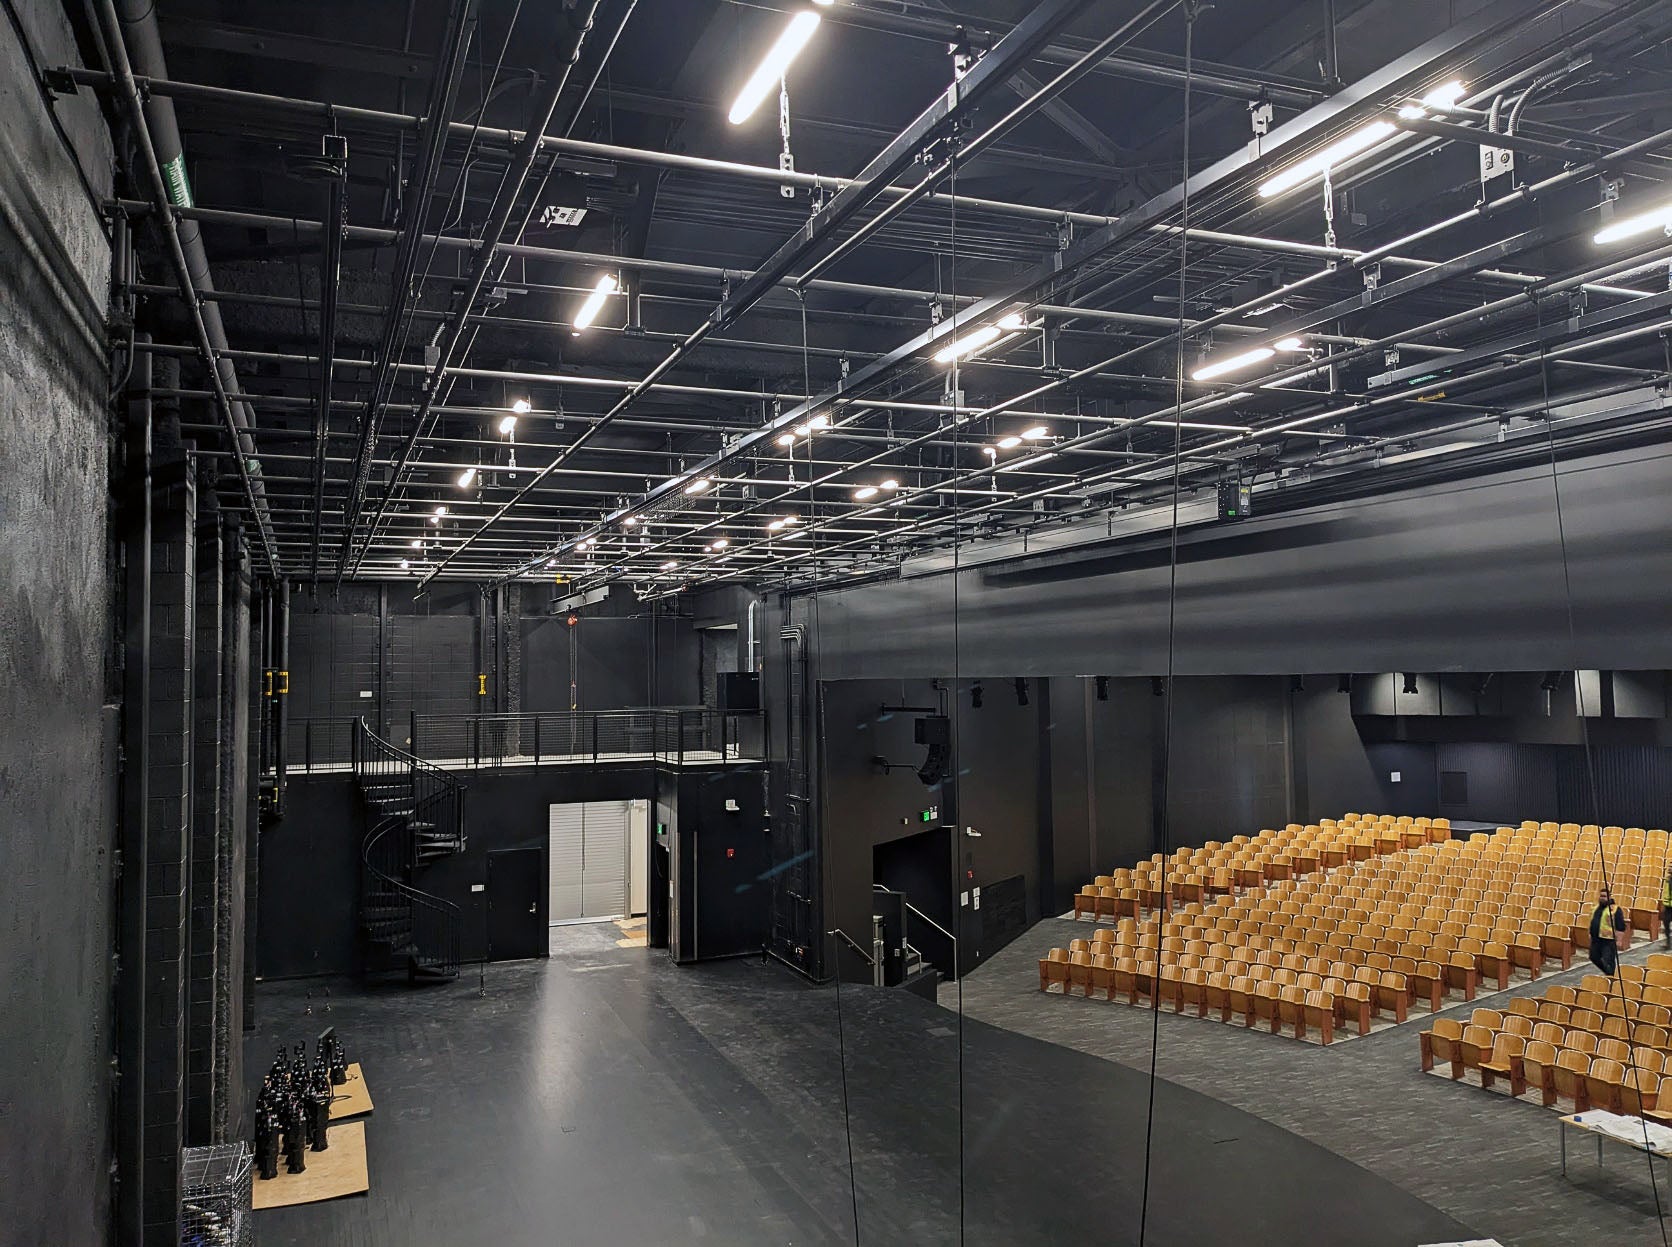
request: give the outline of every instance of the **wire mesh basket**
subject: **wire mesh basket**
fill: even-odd
[[[180,1221],[180,1242],[183,1247],[249,1247],[253,1244],[252,1199],[253,1149],[245,1142],[186,1148],[183,1153],[182,1198]]]

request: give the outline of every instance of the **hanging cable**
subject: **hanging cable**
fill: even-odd
[[[1165,924],[1169,897],[1169,791],[1172,757],[1173,714],[1175,701],[1176,633],[1181,466],[1184,393],[1189,226],[1191,202],[1190,128],[1193,80],[1193,32],[1199,9],[1198,0],[1185,0],[1181,228],[1178,233],[1178,317],[1171,473],[1171,512],[1169,534],[1169,585],[1167,609],[1167,654],[1164,696],[1160,792],[1155,803],[1161,868],[1157,901],[1155,961],[1151,994],[1152,1021],[1149,1078],[1144,1137],[1144,1159],[1138,1247],[1146,1243],[1159,1045],[1160,992]]]
[[[963,882],[961,859],[963,806],[958,788],[961,776],[960,733],[961,703],[958,692],[961,670],[960,637],[960,557],[961,551],[960,492],[954,483],[953,492],[952,593],[952,780],[954,788],[952,840],[957,882]],[[957,1105],[958,1148],[958,1211],[960,1247],[964,1244],[966,1216],[964,1111],[965,1107],[963,967],[958,963],[962,949],[963,905],[954,906],[954,980],[956,993]],[[955,149],[948,160],[952,199],[949,230],[949,291],[954,312],[951,339],[956,344],[958,239],[957,234],[957,199],[958,159]],[[950,363],[954,413],[952,425],[952,476],[956,480],[963,406],[959,358],[956,350]]]
[[[1541,398],[1562,575],[1570,667],[1575,677],[1575,705],[1584,760],[1589,810],[1597,831],[1598,855],[1603,884],[1611,893],[1614,880],[1609,867],[1607,845],[1600,813],[1600,799],[1595,759],[1582,685],[1578,675],[1579,654],[1573,588],[1551,404],[1548,368],[1548,347],[1544,332],[1544,311],[1540,291],[1535,287],[1528,292],[1534,306],[1539,352]],[[1647,1118],[1641,1116],[1644,1153],[1663,1247],[1672,1247],[1653,1162],[1656,1153],[1650,1139]],[[1627,1064],[1632,1087],[1640,1091],[1642,1085],[1634,1029],[1628,1024],[1626,1030]],[[1629,1022],[1631,1014],[1616,956],[1615,972],[1609,976],[1609,992],[1620,1001],[1620,1016]],[[1614,930],[1604,932],[1600,929],[1592,939],[1615,938]]]

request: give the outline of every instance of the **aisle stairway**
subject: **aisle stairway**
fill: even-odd
[[[368,975],[404,971],[410,983],[453,979],[459,974],[461,914],[458,906],[420,888],[423,869],[436,860],[458,853],[464,848],[464,785],[448,773],[381,739],[361,718],[356,725],[353,759],[357,784],[366,809],[368,829],[362,844],[358,920],[364,948],[363,968]]]

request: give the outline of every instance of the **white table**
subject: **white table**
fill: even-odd
[[[1672,1163],[1672,1128],[1633,1116],[1616,1114],[1602,1110],[1587,1110],[1586,1112],[1562,1116],[1559,1120],[1559,1130],[1562,1173],[1567,1174],[1567,1131],[1572,1129],[1593,1135],[1597,1141],[1598,1166],[1602,1166],[1602,1145],[1605,1140],[1616,1142],[1653,1157],[1660,1157]]]

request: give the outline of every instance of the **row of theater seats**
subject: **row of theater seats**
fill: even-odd
[[[1550,961],[1569,967],[1576,947],[1589,947],[1590,895],[1598,880],[1583,828],[1533,824],[1457,840],[1425,840],[1417,847],[1343,862],[1329,869],[1270,881],[1256,889],[1171,904],[1153,915],[1116,917],[1112,927],[1096,926],[1091,943],[1079,940],[1040,959],[1041,990],[1152,998],[1155,990],[1181,1010],[1188,1001],[1167,994],[1170,978],[1186,984],[1199,974],[1206,990],[1229,991],[1230,980],[1247,975],[1276,995],[1284,988],[1324,992],[1337,1020],[1363,1013],[1350,984],[1361,981],[1360,969],[1378,972],[1371,995],[1425,1002],[1436,1012],[1454,990],[1470,1001],[1483,981],[1501,991],[1522,972],[1535,980]],[[1611,864],[1619,869],[1642,859],[1643,847],[1625,830],[1592,832],[1612,843]],[[1337,837],[1354,834],[1344,821],[1329,828]],[[1641,924],[1652,933],[1658,929],[1658,909]]]
[[[1567,1099],[1577,1112],[1596,1107],[1672,1123],[1672,956],[1655,954],[1647,967],[1622,966],[1618,980],[1587,974],[1578,989],[1561,986],[1548,988],[1542,997],[1513,999],[1505,1012],[1477,1008],[1467,1023],[1441,1018],[1418,1037],[1423,1070],[1447,1063],[1454,1082],[1473,1069],[1489,1090],[1500,1079],[1507,1080],[1512,1097],[1536,1090],[1547,1107]]]
[[[1239,834],[1227,843],[1210,841],[1198,848],[1182,848],[1097,878],[1079,890],[1074,900],[1074,917],[1106,918],[1135,916],[1161,905],[1164,898],[1177,902],[1201,901],[1217,895],[1229,895],[1277,881],[1449,838],[1450,820],[1353,814],[1311,825],[1291,824],[1280,830],[1266,829],[1253,836]]]

